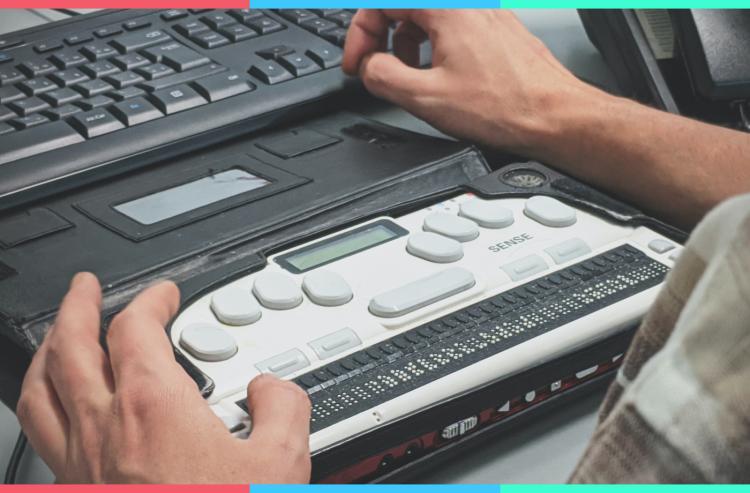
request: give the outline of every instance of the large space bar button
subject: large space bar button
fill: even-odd
[[[34,127],[0,139],[0,165],[74,144],[84,142],[84,138],[63,120]]]
[[[371,299],[368,309],[375,315],[380,317],[391,318],[403,315],[469,289],[477,283],[472,272],[460,267],[454,267],[380,294]]]

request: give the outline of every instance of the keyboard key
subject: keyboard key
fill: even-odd
[[[187,37],[192,37],[192,36],[201,32],[205,32],[209,30],[208,26],[203,23],[199,21],[188,21],[174,25],[175,29],[181,34]]]
[[[91,98],[86,99],[76,102],[75,104],[80,107],[84,110],[87,111],[102,107],[108,106],[114,103],[113,99],[103,95],[99,95]]]
[[[199,33],[191,37],[192,40],[201,46],[205,48],[210,49],[225,45],[229,43],[229,40],[225,37],[217,33],[210,31]]]
[[[6,86],[4,87],[0,87],[0,103],[6,103],[17,100],[25,98],[25,94],[15,87],[13,86]]]
[[[24,42],[23,39],[19,38],[3,38],[5,39],[0,39],[0,49],[3,49],[8,48],[22,44]]]
[[[175,87],[154,92],[151,97],[156,107],[166,114],[171,114],[205,104],[208,102],[194,90],[187,85],[183,84]]]
[[[301,27],[317,34],[321,33],[328,30],[340,27],[335,23],[329,20],[320,18],[312,18],[300,23]]]
[[[171,9],[166,11],[161,14],[161,18],[165,21],[172,21],[183,18],[188,16],[188,12],[184,10],[180,9]]]
[[[122,25],[123,28],[128,31],[132,31],[146,28],[151,26],[151,22],[144,19],[134,19],[124,22]]]
[[[233,17],[238,21],[243,23],[249,20],[260,17],[264,15],[262,11],[249,9],[243,9],[239,10],[231,10],[226,12]]]
[[[58,84],[58,85],[66,87],[77,83],[85,81],[90,78],[78,69],[69,69],[67,70],[59,71],[49,75],[49,78]]]
[[[123,53],[127,53],[146,48],[165,42],[169,41],[173,39],[161,30],[147,30],[118,37],[118,38],[112,41],[112,45]]]
[[[286,68],[294,75],[298,77],[304,75],[316,72],[322,69],[307,56],[293,53],[281,56],[277,61]]]
[[[147,82],[139,84],[142,89],[151,92],[168,87],[179,84],[190,82],[197,79],[225,71],[227,69],[217,64],[212,63],[192,70],[160,78]]]
[[[79,84],[73,87],[86,97],[90,97],[110,91],[114,89],[112,85],[102,80],[93,80],[85,82]]]
[[[8,53],[4,52],[0,52],[0,63],[6,63],[10,62],[14,60],[14,57]]]
[[[18,115],[13,111],[7,107],[5,106],[0,106],[0,121],[5,121],[14,118]]]
[[[35,77],[46,74],[52,72],[56,70],[55,66],[51,63],[45,60],[41,60],[35,61],[30,60],[25,62],[24,62],[19,65],[20,70],[25,73],[29,77]]]
[[[344,45],[347,33],[347,29],[340,27],[328,30],[321,33],[320,34],[323,38],[330,42],[339,46],[343,46]]]
[[[341,11],[341,12],[325,17],[342,27],[348,28],[351,24],[354,14],[350,12],[345,11]]]
[[[218,30],[223,27],[232,24],[236,22],[233,18],[226,14],[219,12],[208,14],[201,17],[201,20],[206,24],[215,30]]]
[[[81,99],[82,97],[79,93],[69,88],[63,88],[51,91],[44,94],[41,97],[52,105],[56,107]]]
[[[40,78],[38,79],[34,79],[22,82],[17,85],[18,88],[25,92],[28,96],[33,96],[56,89],[59,87],[54,83],[48,79],[44,78]]]
[[[246,25],[250,27],[260,34],[267,34],[278,31],[284,29],[284,25],[271,18],[263,16],[247,21]]]
[[[76,35],[72,35],[65,38],[65,41],[68,45],[72,46],[81,44],[92,40],[94,38],[90,35],[86,34],[78,34]]]
[[[255,86],[236,73],[224,73],[200,79],[194,83],[195,88],[200,94],[211,102],[217,101],[222,99],[254,90]]]
[[[145,96],[147,92],[137,87],[131,86],[120,90],[107,93],[107,95],[111,97],[117,101],[122,101],[134,97]]]
[[[118,89],[122,89],[126,87],[134,85],[145,80],[141,75],[134,72],[127,71],[105,77],[105,80],[111,84]]]
[[[73,126],[87,138],[92,138],[109,133],[124,128],[124,124],[117,120],[114,116],[104,109],[97,109],[87,112],[74,115],[70,121]]]
[[[65,69],[84,64],[90,61],[85,57],[79,53],[75,52],[62,52],[54,55],[49,59],[61,69]]]
[[[294,53],[294,49],[288,46],[284,45],[278,45],[255,52],[257,55],[267,60],[273,59],[277,61],[280,56],[292,53]]]
[[[81,48],[80,52],[91,60],[96,61],[109,57],[117,55],[118,53],[115,49],[108,45],[101,43],[92,43],[86,45]]]
[[[306,51],[306,55],[316,62],[320,66],[325,69],[337,66],[341,64],[343,52],[338,48],[333,47],[331,48],[313,48]]]
[[[285,81],[293,78],[294,76],[275,61],[273,60],[269,60],[257,65],[253,65],[249,71],[249,74],[270,85]]]
[[[149,60],[142,56],[136,53],[129,53],[131,54],[122,55],[115,58],[112,61],[117,67],[123,70],[129,70],[149,64]]]
[[[94,62],[84,65],[81,69],[84,73],[88,74],[91,78],[98,78],[114,73],[119,72],[119,69],[114,65],[108,61],[100,61],[98,62]]]
[[[20,132],[11,139],[0,139],[0,164],[3,164],[78,143],[83,142],[84,138],[63,121],[59,121],[43,125]]]
[[[220,33],[227,37],[233,42],[237,42],[241,41],[258,36],[258,34],[252,29],[246,26],[239,24],[235,24],[224,28],[220,30]]]
[[[99,38],[105,38],[120,34],[124,31],[119,27],[113,26],[109,26],[107,27],[103,27],[95,30],[94,35]]]
[[[173,69],[165,65],[160,63],[153,64],[140,68],[134,71],[138,73],[148,80],[152,80],[161,77],[175,73]]]
[[[11,124],[15,126],[18,130],[23,130],[39,125],[46,123],[50,121],[46,116],[37,113],[22,117],[11,121]]]
[[[524,213],[532,219],[546,226],[559,228],[569,226],[575,223],[577,219],[575,210],[569,206],[558,200],[547,196],[534,196],[526,200],[524,207]]]
[[[210,11],[214,9],[207,8],[203,8],[199,9],[194,8],[192,9],[188,9],[190,13],[194,14],[198,14]]]
[[[80,108],[71,104],[67,104],[54,109],[49,109],[41,112],[46,116],[52,120],[60,120],[68,117],[74,114],[82,111]]]
[[[12,67],[9,67],[4,69],[0,69],[0,86],[11,84],[17,82],[26,78],[20,71]]]
[[[15,131],[15,128],[6,123],[1,123],[0,121],[0,135],[2,135],[10,133]]]
[[[173,42],[145,50],[145,55],[153,62],[160,62],[178,71],[184,71],[210,63],[209,58],[177,42]]]
[[[290,21],[296,24],[300,24],[304,21],[318,18],[316,14],[315,14],[309,10],[303,9],[283,9],[278,12],[281,16]]]
[[[59,49],[63,47],[62,41],[58,40],[49,40],[40,42],[33,46],[36,53],[45,53]]]

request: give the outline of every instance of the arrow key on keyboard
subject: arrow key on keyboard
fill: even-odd
[[[283,67],[273,60],[268,60],[257,65],[253,65],[249,71],[250,74],[268,84],[274,84],[291,79],[294,77],[291,73],[284,69]]]
[[[154,105],[166,114],[171,114],[205,104],[208,102],[200,95],[186,84],[182,84],[171,88],[156,91],[151,95]]]
[[[331,47],[333,48],[315,48],[307,50],[305,54],[313,60],[319,65],[325,69],[334,67],[340,65],[342,60],[342,51],[338,48]]]
[[[240,75],[235,73],[224,73],[213,76],[206,77],[195,82],[194,85],[196,89],[200,94],[211,102],[214,102],[229,97],[254,90],[255,86]]]
[[[304,75],[316,72],[320,70],[320,67],[305,55],[293,53],[291,54],[284,55],[279,58],[279,63],[289,70],[293,74],[298,77]]]

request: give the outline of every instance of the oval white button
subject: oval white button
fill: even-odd
[[[229,325],[245,325],[252,324],[261,318],[261,308],[255,298],[251,295],[250,291],[236,287],[228,287],[218,291],[212,296],[211,303],[211,309],[218,320]]]
[[[429,261],[439,263],[447,263],[457,261],[463,257],[463,247],[458,241],[432,232],[418,232],[411,235],[407,242],[407,251],[411,254]]]
[[[424,230],[440,234],[462,242],[467,242],[475,239],[480,234],[476,223],[464,218],[445,212],[434,212],[425,217],[423,225]]]
[[[253,292],[263,306],[271,309],[282,310],[294,308],[302,302],[302,293],[300,289],[290,277],[282,273],[276,272],[263,272],[257,276],[253,286]]]
[[[303,289],[314,303],[324,306],[337,306],[345,304],[351,300],[353,296],[352,290],[347,282],[339,274],[325,270],[316,270],[306,275],[303,281]]]
[[[505,207],[498,201],[491,201],[475,198],[461,203],[459,207],[459,215],[469,219],[486,228],[495,229],[503,228],[511,225],[514,221],[513,214],[511,210]]]
[[[576,222],[577,218],[575,209],[553,198],[545,196],[535,196],[528,199],[525,204],[524,212],[527,216],[544,225],[552,227],[564,227],[572,225]]]
[[[237,351],[237,345],[233,337],[220,327],[212,324],[204,323],[198,323],[187,326],[180,334],[180,346],[182,347],[195,357],[201,360],[214,362],[218,361],[222,361],[232,357]]]

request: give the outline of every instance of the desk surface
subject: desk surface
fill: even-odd
[[[494,442],[477,447],[435,470],[422,475],[418,480],[427,483],[543,483],[566,481],[595,426],[597,407],[603,396],[603,392],[597,392],[550,415],[511,432]],[[601,57],[586,37],[575,10],[521,10],[516,12],[529,29],[544,41],[558,58],[579,77],[611,90],[615,87],[614,79]],[[0,34],[14,30],[65,18],[65,15],[51,10],[10,10],[4,10],[0,23]],[[425,123],[392,106],[379,105],[363,110],[369,116],[390,124],[432,134],[438,133]],[[0,468],[6,468],[18,431],[18,424],[12,412],[0,404]],[[18,482],[50,482],[55,478],[33,451],[27,451],[19,471]]]

